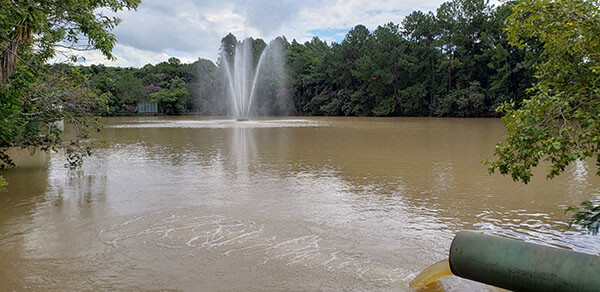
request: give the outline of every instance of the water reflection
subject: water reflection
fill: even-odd
[[[0,291],[23,290],[25,287],[23,281],[28,275],[28,271],[21,266],[20,261],[29,256],[28,250],[30,245],[29,238],[39,225],[35,216],[37,208],[48,203],[44,195],[48,188],[48,171],[47,166],[50,159],[50,154],[43,152],[37,152],[33,157],[28,149],[10,149],[9,153],[18,167],[9,171],[0,171],[0,173],[9,183],[5,191],[0,193]],[[13,271],[9,273],[5,271]]]
[[[229,173],[236,176],[238,180],[243,181],[244,185],[248,183],[250,171],[251,171],[250,167],[257,167],[257,165],[252,162],[260,162],[256,158],[257,153],[256,148],[255,137],[252,132],[254,130],[250,128],[233,128],[229,130],[231,134],[230,135],[229,146],[231,150],[230,155],[231,159],[235,162],[234,167]]]
[[[183,117],[108,118],[108,127],[103,134],[108,143],[76,173],[63,169],[60,155],[53,155],[45,169],[6,171],[5,177],[13,183],[7,193],[1,193],[0,238],[0,290],[22,289],[26,284],[31,290],[98,289],[140,290],[161,289],[197,290],[199,286],[207,290],[263,289],[282,290],[353,290],[408,289],[408,282],[425,267],[446,257],[452,236],[459,230],[469,229],[592,253],[600,252],[597,239],[576,230],[567,231],[561,205],[576,204],[590,196],[598,182],[593,165],[579,161],[563,176],[548,182],[539,171],[530,185],[515,184],[509,178],[488,175],[481,161],[490,156],[495,142],[504,134],[502,122],[492,119],[386,119],[338,118],[291,120],[263,120],[244,122]],[[481,290],[481,286],[454,279],[446,279],[436,289],[457,290]]]

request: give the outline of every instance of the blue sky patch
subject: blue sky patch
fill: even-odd
[[[309,33],[320,38],[321,39],[325,40],[338,42],[338,43],[342,41],[347,33],[352,29],[350,28],[344,28],[340,29],[317,29],[309,30],[308,33]]]

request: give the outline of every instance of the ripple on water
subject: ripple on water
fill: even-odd
[[[485,211],[476,215],[481,221],[472,225],[478,228],[486,234],[495,235],[553,247],[570,249],[575,251],[593,254],[600,254],[600,245],[596,238],[589,236],[577,230],[567,230],[568,226],[566,223],[552,220],[550,215],[543,213],[527,213],[526,210],[511,210],[502,212],[494,211]]]
[[[197,215],[201,213],[191,208],[178,208],[126,218],[123,222],[99,231],[98,235],[104,243],[114,249],[132,249],[146,247],[166,248],[181,251],[180,254],[184,255],[190,252],[217,252],[221,257],[242,258],[255,258],[256,267],[268,265],[275,267],[281,265],[292,268],[322,269],[326,272],[344,274],[382,287],[404,279],[412,271],[386,266],[364,255],[337,249],[324,244],[325,239],[317,234],[306,234],[295,236],[282,236],[277,234],[267,226],[253,221],[236,220],[222,215],[213,214]]]

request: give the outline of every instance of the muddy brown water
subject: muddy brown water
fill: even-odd
[[[62,154],[13,153],[22,167],[0,172],[11,184],[0,195],[0,291],[80,291],[115,290],[138,291],[158,290],[191,291],[364,291],[368,290],[409,291],[408,283],[422,270],[446,257],[454,233],[467,229],[595,254],[600,253],[600,239],[567,227],[563,207],[598,197],[599,180],[593,163],[579,162],[550,182],[538,170],[529,186],[513,182],[510,178],[489,174],[481,161],[491,157],[495,144],[506,133],[499,119],[371,118],[277,118],[244,122],[196,117],[128,117],[106,119],[107,127],[99,137],[107,142],[77,171],[68,171]],[[449,276],[427,289],[457,291],[487,289],[481,285]]]

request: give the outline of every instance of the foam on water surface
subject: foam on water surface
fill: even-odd
[[[247,220],[240,220],[216,214],[198,214],[199,210],[192,208],[179,208],[133,216],[98,232],[100,240],[114,250],[125,250],[153,248],[179,250],[181,255],[212,253],[224,258],[239,258],[254,259],[254,265],[258,267],[267,265],[276,266],[298,266],[309,269],[320,268],[329,273],[342,273],[380,285],[386,285],[400,280],[406,272],[394,267],[388,267],[367,256],[338,249],[323,243],[326,239],[317,234],[296,234],[293,238],[289,234],[283,235],[263,224]]]
[[[326,124],[322,122],[306,120],[296,119],[268,120],[258,120],[236,121],[235,119],[231,120],[162,120],[147,121],[141,121],[133,123],[110,125],[107,127],[114,128],[200,128],[216,129],[231,128],[279,128],[302,127],[316,127],[325,126]]]

